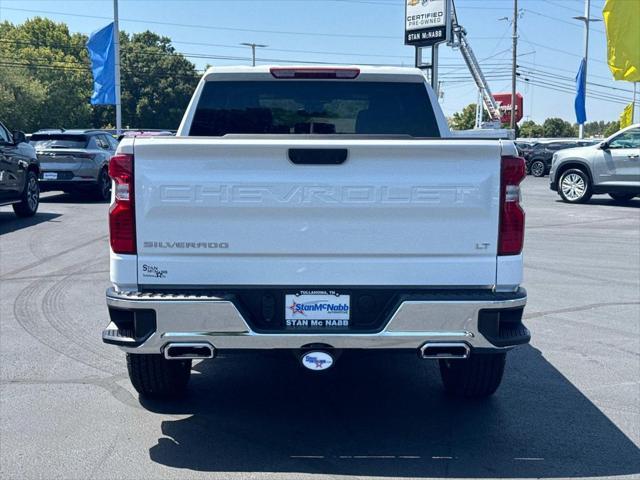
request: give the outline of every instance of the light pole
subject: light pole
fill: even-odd
[[[251,47],[252,51],[252,66],[256,66],[256,48],[265,48],[269,46],[267,45],[260,44],[245,42],[244,42],[239,45],[241,45]]]
[[[585,0],[585,12],[583,16],[576,16],[572,18],[583,21],[585,25],[584,46],[584,60],[583,83],[583,90],[585,97],[585,104],[586,102],[587,72],[588,58],[589,34],[589,22],[601,21],[598,19],[590,19],[590,0]],[[584,124],[579,124],[579,137],[580,139],[584,138]]]
[[[113,0],[114,20],[113,38],[115,63],[114,67],[115,85],[115,93],[116,125],[116,130],[119,135],[121,133],[122,125],[121,102],[121,90],[120,67],[120,56],[119,33],[119,23],[118,4],[118,0]]]
[[[515,131],[516,121],[516,79],[517,57],[517,38],[518,40],[517,31],[518,7],[518,0],[514,0],[513,20],[512,43],[512,77],[511,100],[510,129]]]

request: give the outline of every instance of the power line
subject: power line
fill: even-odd
[[[523,9],[523,10],[529,13],[554,21],[570,25],[576,27],[582,28],[582,25],[573,22],[548,15],[527,8]],[[603,34],[605,34],[605,31],[594,28],[590,28],[590,30]]]
[[[397,39],[397,36],[372,35],[360,34],[345,34],[318,32],[290,31],[278,30],[270,30],[229,27],[195,24],[186,24],[148,20],[144,20],[121,18],[119,20],[123,22],[138,23],[190,28],[200,28],[204,29],[232,31],[255,33],[265,33],[281,35],[312,36],[355,38],[382,39]],[[112,20],[112,18],[103,16],[70,13],[40,10],[36,10],[8,7],[3,7],[3,9],[11,11],[18,11],[32,13],[52,15],[59,15],[86,18],[92,18],[106,20]]]

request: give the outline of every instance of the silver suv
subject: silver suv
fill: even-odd
[[[551,190],[556,191],[566,203],[583,203],[588,201],[593,194],[609,194],[615,201],[626,202],[636,196],[640,196],[640,124],[635,124],[620,131],[596,145],[559,151],[553,155],[552,163],[549,175]]]
[[[108,163],[110,158],[115,152],[118,142],[107,132],[99,130],[47,130],[34,133],[31,137],[30,142],[35,149],[41,166],[40,181],[41,191],[60,190],[72,193],[78,193],[83,192],[90,193],[99,200],[106,201],[110,199],[111,181],[108,174]]]

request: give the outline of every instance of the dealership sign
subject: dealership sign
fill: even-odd
[[[428,46],[447,41],[449,36],[450,15],[449,8],[450,0],[406,0],[405,21],[405,44],[419,46]]]
[[[497,93],[493,95],[496,102],[498,103],[501,116],[501,122],[505,125],[510,123],[512,107],[511,93]],[[518,122],[523,118],[523,98],[520,93],[516,93],[515,112],[515,121]]]

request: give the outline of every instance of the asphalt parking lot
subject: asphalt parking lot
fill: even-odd
[[[530,294],[525,316],[533,335],[532,344],[510,353],[505,380],[495,397],[481,403],[452,400],[443,395],[436,364],[410,355],[342,357],[334,369],[321,377],[301,370],[290,356],[223,358],[196,364],[188,397],[176,402],[141,402],[127,379],[124,355],[116,348],[102,344],[100,334],[108,319],[103,295],[108,283],[107,204],[81,203],[65,194],[45,194],[37,217],[17,220],[8,206],[0,209],[0,477],[4,479],[299,478],[405,478],[450,477],[475,478],[640,477],[640,198],[623,207],[604,196],[596,196],[588,205],[566,205],[548,189],[548,178],[528,178],[523,185],[527,219],[525,286]]]

